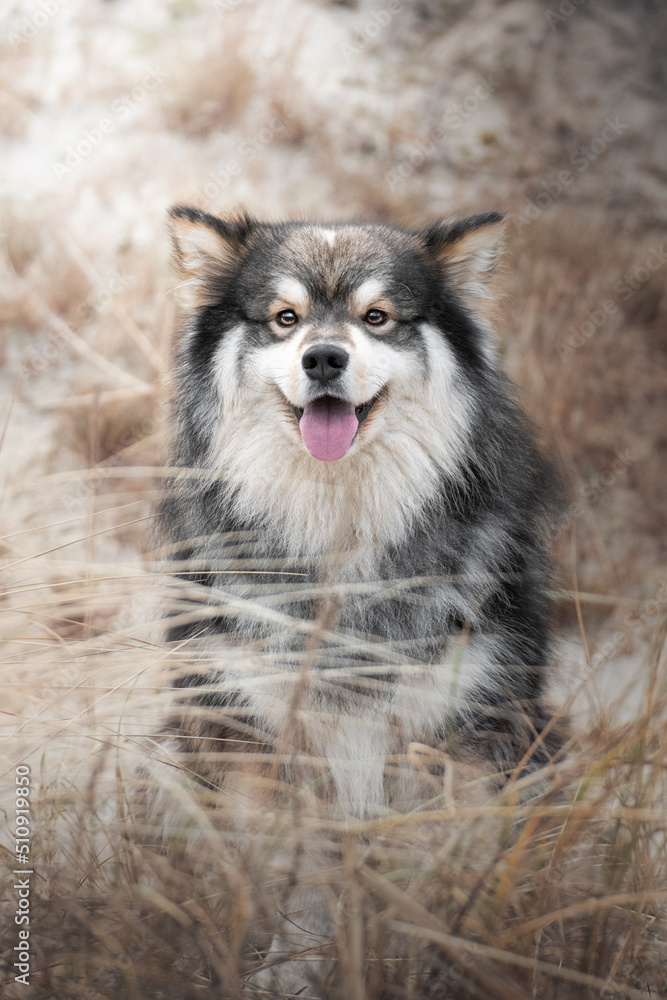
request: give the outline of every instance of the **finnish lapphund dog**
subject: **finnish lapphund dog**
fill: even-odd
[[[168,642],[174,664],[173,707],[162,741],[197,786],[228,806],[225,821],[252,830],[254,820],[291,796],[333,820],[327,844],[353,821],[429,806],[452,773],[449,761],[482,760],[496,783],[542,766],[562,752],[562,734],[546,707],[549,670],[547,538],[558,514],[558,480],[536,446],[497,358],[488,312],[493,271],[503,244],[503,217],[493,212],[412,232],[382,224],[264,223],[241,213],[218,217],[182,206],[170,211],[171,235],[186,315],[174,350],[171,470],[157,515],[157,539],[169,565]],[[273,946],[253,983],[274,992],[297,994],[318,975],[299,956],[332,937],[327,905],[307,878],[275,910]],[[300,856],[301,870],[328,866],[317,844],[303,845],[297,825],[279,851]],[[169,795],[159,815],[164,830],[169,826]]]
[[[468,747],[506,775],[545,764],[561,747],[544,698],[549,659],[546,538],[557,510],[557,479],[537,448],[498,361],[486,310],[492,271],[503,244],[503,217],[493,212],[412,232],[382,224],[264,223],[239,212],[220,218],[185,206],[170,212],[171,235],[186,313],[174,364],[171,476],[159,510],[159,531],[176,583],[167,641],[186,664],[175,679],[175,711],[169,726],[192,771],[211,784],[225,781],[225,760],[245,752],[258,766],[304,754],[325,763],[316,789],[348,816],[376,815],[395,801],[385,766],[416,743],[435,748]]]

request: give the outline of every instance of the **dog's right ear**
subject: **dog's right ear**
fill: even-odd
[[[461,294],[472,299],[489,297],[487,283],[503,249],[505,229],[504,217],[500,213],[490,212],[451,222],[439,222],[423,233],[424,249],[448,283]]]
[[[189,207],[177,206],[169,211],[169,226],[173,247],[173,256],[177,267],[183,279],[178,287],[180,297],[187,309],[196,311],[219,300],[226,279],[235,270],[246,251],[249,237],[256,224],[245,212],[239,211],[224,217],[217,217]]]

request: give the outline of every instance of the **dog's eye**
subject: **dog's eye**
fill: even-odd
[[[387,321],[388,317],[384,311],[377,309],[371,309],[364,315],[364,320],[371,325],[378,326],[383,324]]]
[[[295,325],[298,320],[297,314],[292,310],[283,310],[276,315],[276,322],[282,326],[287,327]]]

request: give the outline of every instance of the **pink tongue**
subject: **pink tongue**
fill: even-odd
[[[300,430],[306,447],[313,457],[326,461],[332,461],[342,458],[347,452],[358,428],[358,422],[353,404],[333,397],[323,397],[306,405],[299,423]]]

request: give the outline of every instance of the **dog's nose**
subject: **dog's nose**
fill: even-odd
[[[349,355],[344,349],[334,344],[321,344],[309,348],[302,357],[302,366],[308,377],[324,384],[335,378],[345,370],[349,360]]]

